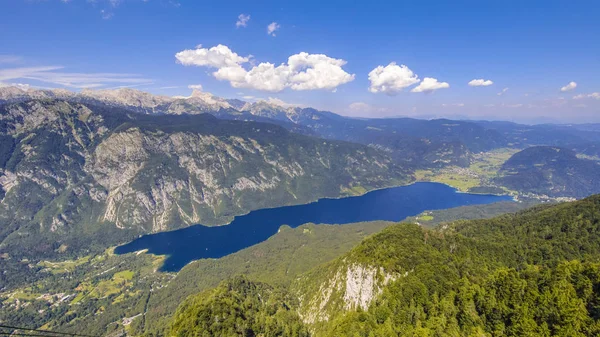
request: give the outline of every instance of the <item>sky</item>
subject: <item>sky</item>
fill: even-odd
[[[503,120],[531,123],[554,122],[600,122],[600,1],[475,0],[471,1],[259,1],[125,0],[0,0],[0,84],[75,90],[129,87],[162,95],[189,96],[193,87],[223,97],[252,101],[269,98],[357,117],[385,117],[400,116]]]

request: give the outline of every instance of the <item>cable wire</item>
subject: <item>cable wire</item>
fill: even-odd
[[[22,333],[18,332],[12,333],[2,331],[0,334],[2,334],[2,336],[8,336],[8,337],[13,336],[17,336],[36,337],[55,337],[57,336],[39,334],[27,333]],[[20,329],[18,330],[22,330],[24,329]]]
[[[17,330],[28,331],[39,332],[44,333],[47,335],[41,335],[44,337],[49,337],[47,334],[51,334],[67,336],[82,337],[97,337],[99,336],[92,335],[80,334],[54,331],[38,329],[33,329],[29,328],[12,326],[4,325],[0,325],[0,328]],[[26,333],[28,334],[16,334],[14,333],[10,334],[6,332],[0,330],[0,334],[6,334],[16,336],[25,336],[23,335],[32,336],[33,334]]]

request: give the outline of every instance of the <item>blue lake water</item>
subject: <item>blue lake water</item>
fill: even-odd
[[[214,227],[197,225],[178,230],[143,236],[127,244],[117,247],[115,253],[122,254],[148,249],[149,253],[168,256],[162,268],[163,271],[178,271],[191,261],[206,258],[218,258],[238,251],[263,241],[276,233],[281,225],[296,227],[306,223],[346,224],[356,222],[379,220],[399,221],[409,216],[417,215],[426,210],[444,209],[467,205],[486,204],[513,199],[504,196],[459,193],[449,186],[437,183],[417,183],[410,185],[373,191],[361,196],[332,199],[324,199],[308,204],[257,210],[235,218],[229,225]]]

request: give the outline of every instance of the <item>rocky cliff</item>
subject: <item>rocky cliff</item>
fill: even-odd
[[[210,115],[143,115],[112,106],[77,103],[71,101],[40,99],[0,106],[0,141],[3,149],[0,153],[0,230],[1,250],[12,249],[50,254],[65,250],[74,252],[114,244],[140,234],[168,230],[193,224],[220,225],[228,223],[234,216],[259,208],[304,203],[323,197],[338,197],[357,184],[369,189],[409,182],[411,176],[383,153],[361,145],[302,136],[272,124],[217,119]]]

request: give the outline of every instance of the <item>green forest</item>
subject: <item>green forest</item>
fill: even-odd
[[[481,220],[456,221],[431,230],[408,223],[393,225],[366,239],[346,254],[303,275],[287,286],[273,286],[243,278],[234,278],[224,282],[216,288],[192,296],[181,305],[168,328],[167,335],[179,336],[374,336],[599,336],[600,329],[600,196],[594,196],[580,201],[555,205],[538,206],[518,213]],[[389,283],[383,282],[381,277],[374,277],[380,290],[369,302],[368,308],[344,306],[344,289],[329,289],[328,285],[346,268],[357,265],[374,267],[388,275],[395,275]],[[315,301],[327,292],[331,294],[326,302]],[[328,319],[306,320],[316,310],[317,316]]]

